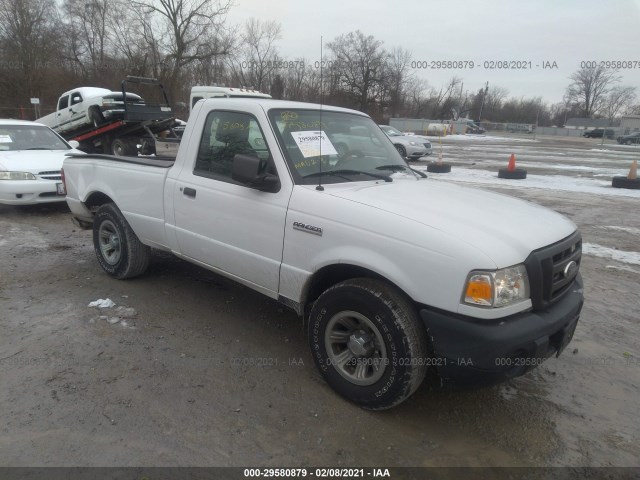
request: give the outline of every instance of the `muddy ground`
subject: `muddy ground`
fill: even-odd
[[[221,277],[164,254],[155,253],[147,274],[134,280],[117,281],[104,274],[95,260],[91,232],[78,230],[71,222],[65,205],[22,208],[0,206],[0,461],[3,466],[136,466],[310,466],[550,466],[634,466],[639,464],[640,332],[640,265],[589,255],[583,257],[586,304],[573,341],[561,357],[551,359],[528,375],[497,386],[475,391],[431,391],[424,386],[410,400],[391,411],[372,413],[342,400],[321,380],[313,365],[298,317],[276,302]],[[538,202],[568,215],[581,227],[585,242],[632,252],[638,252],[640,220],[639,198],[606,197],[563,191],[509,189],[503,192]],[[118,306],[104,311],[87,307],[92,300],[111,298]]]

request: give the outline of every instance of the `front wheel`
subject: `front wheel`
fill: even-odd
[[[362,278],[344,281],[326,290],[314,304],[309,318],[308,338],[314,360],[321,374],[330,386],[342,396],[368,409],[377,410],[388,409],[406,400],[421,385],[427,370],[427,341],[425,331],[410,300],[395,288],[379,280]]]
[[[96,128],[100,127],[105,121],[104,117],[98,107],[91,107],[88,112],[89,114],[89,118],[92,125]]]
[[[395,145],[395,147],[398,152],[403,159],[406,158],[407,152],[406,154],[406,149],[401,145]]]
[[[98,261],[103,270],[112,276],[119,279],[131,278],[142,274],[147,269],[150,255],[150,248],[142,243],[136,235],[118,208],[111,202],[100,207],[95,215],[93,225],[93,237],[94,247]]]

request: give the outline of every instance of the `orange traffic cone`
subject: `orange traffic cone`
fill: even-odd
[[[637,178],[637,160],[634,160],[627,176],[614,176],[612,179],[612,186],[615,188],[640,189],[640,179]]]
[[[630,169],[629,173],[627,177],[628,179],[633,180],[637,179],[637,160],[634,160]]]
[[[510,158],[508,164],[507,168],[503,168],[499,169],[498,174],[498,178],[513,179],[525,179],[527,175],[527,171],[522,168],[516,168],[515,163],[515,155],[512,153]]]

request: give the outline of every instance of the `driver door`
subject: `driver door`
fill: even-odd
[[[273,297],[277,296],[286,214],[292,186],[282,186],[278,192],[262,192],[231,179],[233,159],[236,154],[255,155],[263,159],[269,173],[278,174],[273,162],[270,151],[257,119],[248,113],[215,110],[208,113],[195,158],[191,158],[179,174],[175,184],[174,203],[176,232],[179,249],[182,254],[252,286]]]

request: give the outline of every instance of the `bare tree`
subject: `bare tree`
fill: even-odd
[[[411,52],[401,47],[394,47],[389,54],[388,59],[388,81],[390,113],[392,117],[396,115],[401,108],[405,100],[406,90],[409,81],[411,77],[411,73],[410,68],[412,56]]]
[[[369,111],[372,102],[376,100],[374,92],[384,80],[387,53],[382,46],[382,42],[370,35],[366,35],[358,30],[338,37],[328,44],[329,49],[334,53],[336,65],[338,66],[340,83],[356,108],[365,111]]]
[[[615,117],[630,107],[636,99],[636,87],[628,86],[616,86],[611,89],[604,102],[603,109],[604,116],[605,115],[611,123]]]
[[[462,83],[462,79],[454,76],[443,86],[439,90],[431,89],[428,101],[429,109],[429,115],[433,118],[450,118],[452,109],[458,106],[459,91]]]
[[[275,21],[267,21],[251,18],[246,23],[240,39],[240,44],[235,46],[238,50],[237,54],[229,56],[227,60],[233,79],[232,83],[260,90],[268,90],[270,81],[277,70],[279,64],[284,61],[278,57],[276,43],[281,37],[281,25]]]
[[[139,20],[144,33],[143,38],[152,55],[153,69],[159,73],[171,93],[177,94],[179,89],[179,79],[185,68],[205,59],[229,53],[225,44],[215,40],[223,29],[226,16],[231,4],[231,0],[133,0],[131,4],[139,13]]]
[[[108,67],[106,63],[107,51],[110,33],[108,17],[113,8],[111,0],[92,0],[88,2],[84,0],[66,0],[63,6],[65,28],[68,33],[71,60],[77,63],[82,72],[85,81],[93,81],[100,78]]]
[[[566,103],[578,106],[582,112],[582,115],[589,118],[600,113],[604,105],[606,98],[613,85],[621,80],[617,69],[607,69],[601,66],[597,66],[590,68],[583,68],[577,71],[570,76],[572,82],[567,88],[565,96]]]
[[[0,59],[3,65],[0,81],[0,97],[27,104],[30,97],[40,97],[46,94],[50,81],[46,73],[56,68],[58,63],[57,51],[58,41],[58,13],[55,0],[0,0]]]

